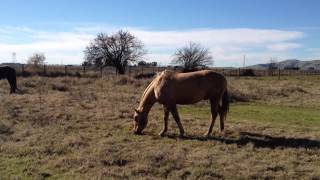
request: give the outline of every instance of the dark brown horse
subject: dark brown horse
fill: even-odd
[[[10,93],[16,93],[17,88],[16,77],[16,73],[15,69],[8,66],[0,66],[0,79],[2,79],[6,78],[8,81],[10,85]]]

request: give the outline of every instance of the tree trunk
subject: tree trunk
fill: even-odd
[[[119,74],[125,74],[125,67],[122,65],[117,65],[116,68],[117,69]]]

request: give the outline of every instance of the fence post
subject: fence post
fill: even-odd
[[[24,72],[24,64],[22,64],[22,75]]]
[[[141,66],[142,73],[140,74],[143,74],[143,66]]]
[[[131,68],[132,67],[128,66],[128,74],[130,78],[131,72]]]
[[[46,75],[46,65],[44,63],[43,68],[43,74]]]
[[[83,68],[83,72],[85,75],[86,71],[86,66],[84,64]]]
[[[65,76],[67,76],[67,65],[65,65]]]
[[[100,66],[100,73],[102,79],[103,73],[103,68],[104,67]]]
[[[281,72],[280,67],[278,70],[278,80],[280,80]]]

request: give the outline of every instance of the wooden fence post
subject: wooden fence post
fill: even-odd
[[[132,67],[128,66],[128,74],[130,78],[131,72],[131,68]]]
[[[67,65],[65,65],[65,76],[67,76]]]
[[[43,68],[43,74],[46,75],[46,65],[44,63]]]

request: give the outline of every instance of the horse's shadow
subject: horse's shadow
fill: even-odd
[[[261,134],[246,132],[240,132],[240,136],[235,138],[231,137],[217,136],[206,137],[202,137],[191,135],[184,136],[182,139],[190,140],[209,141],[211,140],[216,141],[227,144],[236,144],[239,146],[244,146],[250,143],[253,144],[254,147],[259,148],[272,148],[270,149],[279,148],[297,148],[316,149],[320,149],[320,141],[316,140],[313,140],[305,138],[293,138],[281,137],[277,137]],[[169,135],[166,137],[171,138],[177,138],[177,136],[173,135]]]

